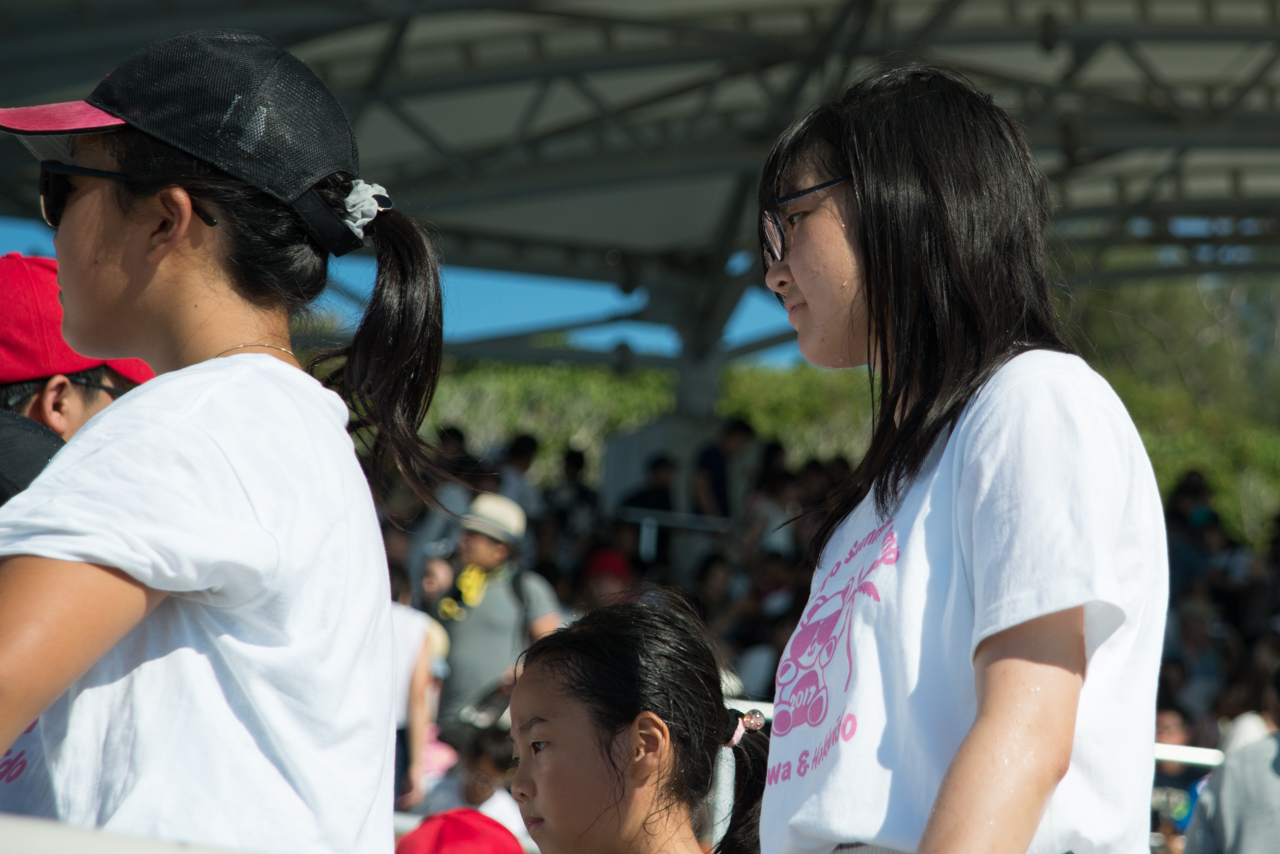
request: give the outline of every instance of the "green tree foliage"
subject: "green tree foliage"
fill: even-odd
[[[1195,468],[1204,472],[1217,492],[1216,505],[1229,532],[1259,548],[1270,534],[1270,520],[1280,509],[1280,360],[1277,353],[1277,332],[1280,327],[1280,293],[1272,280],[1208,275],[1196,279],[1141,282],[1113,288],[1077,291],[1066,304],[1080,350],[1117,390],[1138,427],[1165,495],[1184,471]]]
[[[448,360],[430,412],[430,432],[442,425],[456,425],[466,433],[473,453],[497,454],[512,436],[525,431],[536,436],[543,445],[531,474],[535,480],[552,481],[559,475],[559,456],[568,446],[585,451],[588,458],[588,478],[598,472],[607,436],[632,430],[670,410],[674,402],[672,379],[665,371],[633,371],[622,376],[605,367],[560,364],[541,366],[488,362],[468,363]]]

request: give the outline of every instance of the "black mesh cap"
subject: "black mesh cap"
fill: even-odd
[[[335,96],[307,66],[279,45],[257,34],[233,31],[194,31],[151,43],[119,63],[86,100],[89,104],[264,191],[283,202],[292,203],[319,180],[340,171],[356,175],[359,170],[357,146],[346,116]]]
[[[42,136],[50,146],[59,134],[102,132],[118,120],[224,171],[293,207],[319,245],[338,256],[361,246],[361,241],[313,188],[317,182],[338,171],[358,176],[359,162],[355,139],[342,107],[329,89],[303,62],[267,38],[245,31],[203,31],[186,33],[153,42],[120,62],[83,102],[0,110],[0,128],[21,135],[39,157]]]

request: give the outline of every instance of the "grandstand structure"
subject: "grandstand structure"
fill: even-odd
[[[435,224],[447,263],[586,280],[648,296],[641,309],[590,323],[644,322],[672,327],[683,344],[677,356],[579,350],[562,344],[567,326],[450,345],[458,356],[528,361],[576,361],[673,368],[678,372],[678,410],[690,416],[709,416],[717,375],[726,361],[786,342],[789,332],[727,348],[723,328],[747,289],[762,286],[755,227],[756,182],[762,160],[776,134],[804,110],[870,68],[923,60],[958,68],[984,87],[1023,124],[1056,195],[1054,262],[1064,282],[1081,285],[1199,274],[1275,274],[1280,261],[1280,0],[116,0],[1,0],[0,5],[0,102],[5,106],[82,97],[116,60],[152,38],[200,27],[239,28],[265,33],[296,51],[339,94],[357,131],[365,176],[390,187],[398,206]],[[13,139],[0,141],[0,213],[34,216],[36,166]]]

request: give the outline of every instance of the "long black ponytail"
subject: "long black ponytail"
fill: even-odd
[[[423,475],[430,472],[434,480],[442,476],[419,434],[439,380],[442,356],[443,320],[439,258],[425,225],[396,210],[384,210],[365,228],[372,238],[377,260],[377,276],[368,307],[349,345],[316,357],[308,368],[314,372],[332,360],[341,359],[341,366],[324,376],[324,382],[349,402],[354,414],[350,430],[368,430],[372,435],[371,449],[376,471],[398,471],[423,499],[435,503]]]
[[[698,815],[710,796],[718,758],[733,739],[741,714],[725,708],[717,661],[700,623],[686,604],[672,596],[664,604],[622,603],[599,607],[572,624],[538,640],[523,655],[524,668],[546,667],[567,694],[587,706],[598,731],[601,752],[621,776],[610,748],[614,739],[644,711],[651,711],[666,723],[673,746],[673,767],[666,784],[669,801],[686,807],[692,817]],[[746,731],[732,748],[735,758],[734,807],[726,833],[715,849],[718,854],[759,854],[759,808],[766,782],[768,735],[761,731]]]
[[[384,488],[382,472],[398,471],[419,496],[432,503],[431,485],[443,476],[429,456],[431,448],[419,435],[440,375],[443,341],[439,259],[426,226],[394,209],[382,210],[364,229],[372,240],[377,266],[376,284],[362,319],[349,345],[319,354],[307,368],[346,400],[353,414],[348,430],[365,432],[376,468],[370,483],[376,494]],[[132,179],[117,183],[121,207],[127,211],[136,200],[177,185],[215,216],[226,250],[225,263],[239,295],[262,307],[284,306],[292,315],[302,311],[323,292],[328,280],[328,252],[319,245],[294,208],[207,163],[138,130],[125,128],[103,135],[107,151],[115,157],[119,170]],[[336,172],[314,186],[323,202],[339,212],[352,188],[354,176]]]

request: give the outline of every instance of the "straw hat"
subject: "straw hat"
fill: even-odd
[[[475,498],[467,514],[462,520],[464,529],[483,534],[511,546],[521,540],[525,534],[527,523],[526,515],[519,505],[510,499],[500,495],[491,493],[483,493]]]

